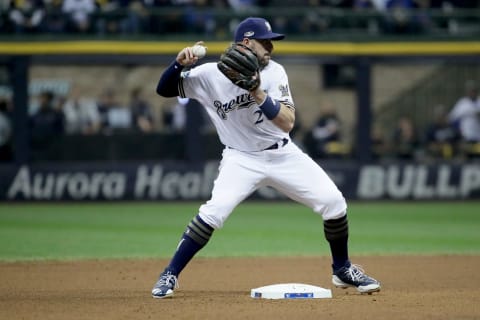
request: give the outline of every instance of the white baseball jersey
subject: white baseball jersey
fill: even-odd
[[[214,183],[211,199],[199,208],[199,217],[213,228],[221,228],[235,207],[257,189],[266,186],[271,186],[291,198],[311,208],[325,219],[336,219],[346,214],[346,203],[342,194],[321,167],[291,141],[279,144],[282,139],[289,139],[289,135],[276,126],[263,114],[255,101],[247,91],[235,85],[218,70],[216,63],[206,63],[183,73],[179,83],[180,96],[196,99],[205,107],[215,126],[220,139],[225,146],[219,168],[219,174]],[[261,88],[272,98],[281,102],[289,107],[294,108],[293,102],[289,89],[288,79],[284,67],[270,59],[268,66],[261,71]],[[281,146],[274,149],[264,150],[276,143]]]
[[[242,151],[260,151],[289,136],[266,118],[249,92],[235,85],[218,70],[216,63],[207,63],[198,66],[188,71],[183,72],[179,87],[180,96],[196,99],[205,107],[218,133],[220,141],[226,146]],[[260,72],[261,87],[270,97],[281,102],[290,107],[294,107],[290,93],[287,74],[282,66],[270,59],[269,65]]]

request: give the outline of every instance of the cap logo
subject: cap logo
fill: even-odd
[[[253,31],[248,31],[244,33],[244,37],[250,37],[254,35],[256,33]]]
[[[271,32],[272,31],[271,24],[270,26],[269,22],[265,21],[265,25],[267,29],[267,30]]]

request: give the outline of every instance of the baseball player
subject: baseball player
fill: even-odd
[[[324,223],[324,234],[331,248],[333,274],[332,281],[336,287],[355,287],[359,292],[368,293],[380,290],[380,282],[366,275],[360,267],[350,262],[348,252],[348,237],[347,204],[341,192],[321,167],[293,143],[288,132],[293,128],[295,119],[295,107],[290,91],[287,75],[282,65],[270,59],[274,48],[272,41],[284,39],[284,35],[272,32],[270,24],[263,18],[251,17],[244,20],[237,26],[234,36],[234,42],[221,57],[218,63],[207,63],[185,70],[187,66],[191,67],[198,59],[189,47],[182,49],[174,61],[162,74],[157,87],[157,94],[166,97],[182,96],[198,100],[205,108],[218,133],[220,140],[225,146],[210,200],[200,206],[198,213],[189,223],[169,264],[160,275],[152,290],[152,297],[157,298],[172,297],[177,286],[178,276],[197,252],[205,246],[215,230],[221,228],[236,206],[258,188],[268,186],[275,188],[292,199],[309,207],[322,216]]]

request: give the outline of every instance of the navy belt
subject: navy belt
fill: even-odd
[[[284,147],[287,143],[288,145],[289,140],[287,138],[283,138],[282,141],[276,143],[264,149],[265,150],[273,150],[277,149],[281,147]]]

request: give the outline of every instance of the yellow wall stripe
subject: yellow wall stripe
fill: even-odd
[[[462,55],[471,55],[480,54],[480,41],[458,42],[379,42],[369,43],[329,42],[285,42],[275,42],[275,49],[277,54],[304,55],[441,55],[445,54]],[[155,42],[115,41],[53,41],[51,42],[0,42],[0,54],[7,55],[44,55],[67,54],[166,54],[175,54],[182,48],[193,44],[193,42]],[[207,42],[208,54],[220,54],[228,46],[230,42]]]

